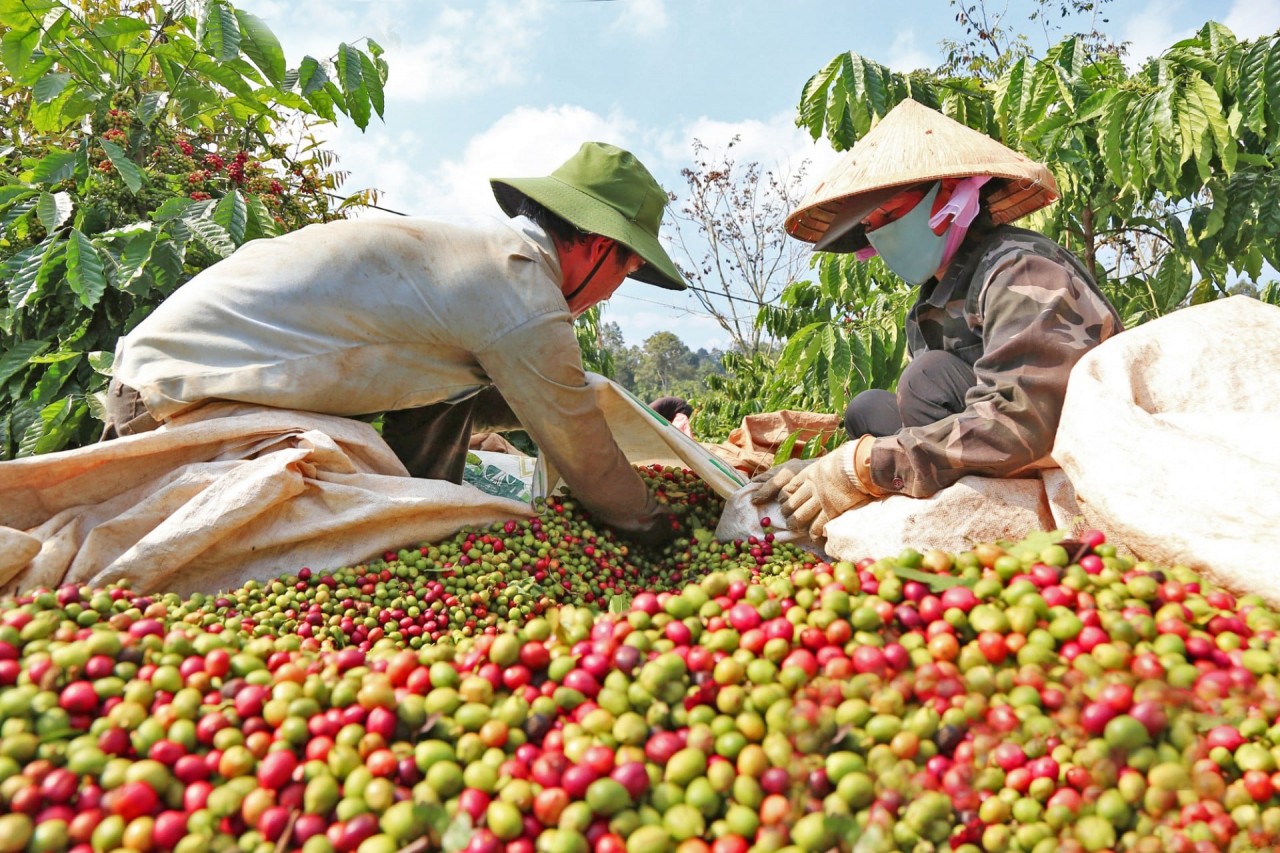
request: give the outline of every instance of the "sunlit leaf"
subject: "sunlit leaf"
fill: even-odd
[[[120,265],[117,271],[118,285],[121,289],[128,289],[141,274],[145,266],[150,259],[152,250],[157,240],[157,233],[153,231],[147,231],[136,236],[127,244],[121,257]]]
[[[149,31],[149,23],[138,17],[115,16],[104,19],[93,26],[94,39],[107,50],[119,50],[126,47],[135,42],[145,33]]]
[[[76,165],[77,154],[69,151],[54,149],[37,163],[33,170],[32,183],[57,183],[72,176]]]
[[[39,23],[47,13],[57,5],[55,0],[3,0],[0,4],[0,23],[7,27],[22,27],[35,25]]]
[[[225,229],[233,243],[237,245],[243,243],[247,222],[247,207],[244,199],[238,190],[232,189],[218,203],[214,209],[213,220]]]
[[[301,96],[309,98],[314,93],[322,89],[329,80],[326,68],[317,60],[310,56],[304,56],[297,73]]]
[[[69,286],[77,295],[84,306],[91,309],[96,305],[105,290],[107,284],[101,258],[91,240],[78,229],[73,228],[68,238],[67,251],[67,278]]]
[[[67,73],[51,73],[45,75],[38,80],[32,90],[32,95],[37,103],[47,103],[53,100],[63,93],[71,79],[71,75]]]
[[[279,40],[263,20],[247,12],[237,9],[234,14],[238,22],[241,39],[240,48],[244,53],[274,86],[284,87],[286,72],[286,63],[284,54]]]
[[[50,193],[46,192],[41,194],[37,202],[37,216],[46,231],[52,233],[62,226],[71,215],[73,208],[73,203],[70,195],[66,192]]]
[[[372,58],[361,53],[362,78],[369,96],[369,100],[375,112],[380,118],[384,117],[385,97],[382,80]]]
[[[4,385],[8,380],[29,363],[30,359],[45,351],[49,346],[48,342],[36,340],[18,341],[0,354],[0,386]]]
[[[226,229],[212,220],[204,219],[184,218],[183,222],[191,231],[196,239],[211,251],[222,257],[227,257],[235,251],[235,245]]]

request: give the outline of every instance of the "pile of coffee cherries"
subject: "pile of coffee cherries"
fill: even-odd
[[[1234,851],[1280,849],[1280,616],[1260,599],[1213,588],[1187,569],[1134,562],[1091,531],[1071,540],[1042,533],[1018,542],[982,543],[956,554],[925,550],[831,564],[772,538],[721,544],[710,533],[723,503],[688,471],[650,467],[641,473],[675,512],[680,535],[667,547],[647,551],[596,525],[569,495],[551,500],[542,516],[463,531],[448,541],[388,552],[379,561],[331,570],[303,568],[269,582],[191,598],[69,586],[0,601],[0,852],[385,853],[434,850],[480,853],[736,853],[785,851]]]

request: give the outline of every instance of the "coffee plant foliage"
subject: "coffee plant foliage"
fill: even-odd
[[[52,451],[94,440],[116,341],[181,284],[244,243],[334,218],[375,199],[371,191],[331,203],[345,176],[316,135],[317,126],[345,117],[364,130],[374,114],[382,117],[388,66],[377,43],[339,44],[334,55],[288,64],[278,39],[262,20],[221,0],[63,3],[59,0],[0,0],[0,155],[5,167],[0,178],[0,459]]]
[[[1057,177],[1061,198],[1049,208],[1020,222],[1064,244],[1084,260],[1130,327],[1183,307],[1242,292],[1280,305],[1275,269],[1280,268],[1280,173],[1273,169],[1280,143],[1280,34],[1242,41],[1219,23],[1210,22],[1131,72],[1119,54],[1095,38],[1068,37],[1039,56],[1014,56],[994,82],[920,71],[905,74],[852,52],[837,55],[803,85],[796,124],[839,150],[848,150],[902,99],[913,98],[1046,164]],[[793,282],[776,305],[761,309],[759,321],[787,343],[777,357],[731,357],[728,376],[702,401],[701,427],[711,432],[727,431],[747,409],[800,408],[839,412],[850,397],[866,387],[892,388],[905,362],[899,330],[914,293],[875,261],[862,265],[849,257],[815,253],[814,280]]]

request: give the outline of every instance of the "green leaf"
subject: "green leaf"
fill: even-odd
[[[801,98],[798,109],[797,125],[807,130],[815,141],[821,136],[826,114],[827,92],[832,80],[840,68],[846,54],[842,54],[834,58],[821,70],[807,81],[802,89]]]
[[[91,368],[97,373],[109,377],[113,375],[114,359],[114,353],[110,351],[93,351],[88,354],[88,361]]]
[[[965,586],[970,587],[976,585],[976,580],[967,580],[959,577],[948,575],[934,574],[904,567],[894,566],[891,571],[902,580],[918,582],[926,586],[933,592],[942,592],[949,588]]]
[[[190,229],[196,239],[208,249],[221,257],[227,257],[235,251],[235,245],[226,229],[214,221],[207,219],[184,218],[182,222]]]
[[[285,88],[286,66],[285,57],[279,40],[263,20],[247,12],[237,9],[235,13],[241,37],[241,48],[245,54],[274,86]]]
[[[82,400],[77,404],[75,396],[68,396],[55,401],[41,409],[39,419],[31,424],[24,433],[19,445],[18,457],[24,457],[57,451],[71,442],[78,426],[88,412],[88,405]]]
[[[368,92],[365,88],[361,88],[347,94],[345,99],[348,114],[356,125],[361,130],[367,129],[371,115],[371,104]]]
[[[37,215],[46,232],[53,233],[70,217],[73,207],[70,195],[65,192],[50,193],[46,192],[41,194],[37,202]]]
[[[107,154],[109,159],[131,193],[137,193],[143,182],[143,172],[128,156],[122,148],[104,138],[100,138],[99,143]]]
[[[298,80],[301,95],[309,99],[312,94],[324,88],[325,84],[329,82],[327,70],[319,61],[310,56],[304,56],[298,71]]]
[[[9,184],[7,185],[0,185],[0,208],[6,207],[32,195],[34,195],[39,192],[23,184]]]
[[[35,207],[38,200],[34,197],[28,197],[19,201],[8,208],[0,218],[0,233],[7,229],[13,224],[29,214]]]
[[[473,833],[473,826],[469,814],[464,811],[460,810],[442,835],[441,846],[444,853],[458,853],[466,847]]]
[[[225,62],[237,58],[240,54],[241,35],[236,15],[225,3],[216,0],[207,7],[203,44],[209,52],[219,62]]]
[[[829,364],[828,369],[828,390],[829,398],[833,404],[837,404],[846,398],[846,389],[849,377],[853,369],[853,360],[849,342],[842,331],[834,329],[831,344],[826,353]]]
[[[237,190],[233,189],[219,201],[214,210],[213,220],[225,229],[234,243],[238,245],[243,244],[247,223],[247,207],[243,197]]]
[[[96,305],[105,290],[107,284],[101,258],[91,240],[78,229],[73,228],[69,236],[67,249],[68,281],[71,288],[79,297],[84,306],[91,309]]]
[[[127,290],[142,273],[151,256],[152,250],[158,238],[157,231],[147,231],[136,236],[126,245],[120,261],[120,265],[117,271],[118,281],[118,287]]]
[[[55,0],[0,0],[0,23],[8,27],[20,28],[39,24],[47,12],[57,5]]]
[[[38,27],[30,29],[12,29],[5,33],[0,41],[0,59],[18,85],[29,86],[53,65],[52,58],[46,58],[43,62],[33,65],[32,56],[40,41],[42,31]]]
[[[96,41],[102,45],[105,49],[113,51],[123,49],[140,40],[143,33],[149,32],[149,24],[144,20],[137,17],[115,16],[105,19],[94,25],[93,30]]]
[[[136,111],[138,120],[144,127],[149,127],[154,120],[163,110],[168,98],[168,93],[161,91],[145,93],[140,100]]]
[[[336,66],[341,92],[341,97],[333,90],[329,90],[330,95],[343,112],[350,116],[355,124],[362,130],[367,128],[371,112],[370,96],[364,84],[362,68],[362,54],[355,48],[343,42],[339,47]]]
[[[40,27],[10,29],[0,40],[0,59],[9,70],[9,76],[14,78],[14,82],[25,84],[30,82],[22,79],[28,72],[28,66],[31,61],[31,54],[35,53],[36,47],[40,42]]]
[[[257,101],[256,90],[250,85],[238,71],[229,64],[221,64],[211,60],[204,56],[195,56],[191,62],[191,67],[198,73],[207,77],[233,94],[251,101]],[[219,102],[225,99],[218,97]]]
[[[13,274],[9,281],[8,298],[10,309],[15,312],[21,310],[38,288],[41,270],[47,260],[47,251],[56,242],[56,238],[50,237],[41,243],[27,248],[9,258],[4,266],[4,272]]]
[[[1267,93],[1265,75],[1268,54],[1273,46],[1268,40],[1259,40],[1242,53],[1237,73],[1238,106],[1241,112],[1243,125],[1257,135],[1264,135],[1267,118]]]
[[[77,157],[77,153],[55,149],[39,161],[33,169],[31,181],[35,183],[57,183],[71,177],[74,173]]]
[[[385,96],[382,80],[373,59],[361,52],[360,56],[361,60],[363,80],[369,95],[369,100],[379,118],[384,118]]]
[[[247,204],[250,217],[248,227],[246,228],[245,241],[253,239],[278,236],[281,232],[280,226],[275,220],[274,215],[258,195],[251,195],[248,200]]]
[[[336,87],[330,82],[326,82],[323,87],[307,96],[308,101],[317,115],[331,122],[337,122],[336,113],[334,107],[334,99],[330,93]],[[345,112],[345,105],[342,110]]]
[[[336,67],[339,81],[342,91],[348,95],[363,88],[364,84],[363,78],[360,51],[346,43],[340,43],[336,60]]]
[[[67,73],[50,73],[40,78],[33,88],[32,93],[36,103],[47,103],[53,100],[64,92],[72,76]]]
[[[164,222],[182,217],[195,203],[192,199],[185,197],[170,197],[158,208],[150,214],[153,221]]]
[[[0,355],[0,386],[4,385],[8,380],[29,363],[30,359],[40,354],[50,346],[48,342],[36,340],[28,340],[18,342]]]
[[[158,239],[152,250],[150,262],[145,269],[151,276],[160,290],[166,293],[171,292],[181,284],[183,279],[183,267],[185,255],[185,246],[170,239]]]

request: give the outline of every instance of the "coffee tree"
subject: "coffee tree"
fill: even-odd
[[[389,70],[377,43],[339,44],[334,54],[289,65],[277,38],[262,20],[221,0],[62,2],[58,0],[0,0],[0,127],[5,135],[0,150],[0,356],[0,459],[46,452],[93,440],[98,429],[96,394],[106,386],[116,341],[178,286],[243,243],[344,215],[345,210],[373,201],[371,192],[358,193],[334,205],[329,201],[345,177],[314,134],[317,125],[347,117],[363,130],[384,108],[383,86]]]

